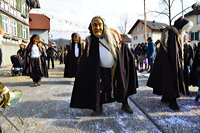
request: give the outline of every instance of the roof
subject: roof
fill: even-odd
[[[131,38],[127,37],[129,36],[125,34],[121,34],[122,41],[127,42],[131,42]]]
[[[200,15],[200,10],[195,9],[191,11],[190,12],[184,15],[186,17],[194,15]]]
[[[166,28],[168,25],[167,24],[154,21],[145,21],[147,22],[147,26],[151,29],[154,30],[158,30]],[[144,20],[141,20],[139,18],[133,26],[128,33],[128,34],[132,34],[131,33],[135,27],[136,27],[139,22],[142,22],[144,25]]]
[[[46,16],[42,14],[36,14],[30,13],[29,16],[30,20],[29,18],[30,29],[33,30],[33,29],[36,30],[50,30],[50,18],[49,18]]]

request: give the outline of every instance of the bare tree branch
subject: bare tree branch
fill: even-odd
[[[120,17],[121,22],[119,27],[118,25],[118,27],[119,29],[122,34],[126,34],[128,26],[129,20],[129,18],[127,14]]]
[[[170,7],[172,7],[175,0],[172,0]]]
[[[156,13],[160,15],[167,15],[165,16],[169,17],[169,14],[161,11],[162,12],[156,11],[150,11],[146,13]]]

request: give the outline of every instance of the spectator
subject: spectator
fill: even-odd
[[[53,48],[51,44],[48,44],[48,49],[46,50],[47,56],[48,65],[48,69],[50,69],[50,62],[51,60],[52,68],[53,70],[54,68],[54,60],[56,56],[57,51]]]
[[[151,37],[148,37],[147,41],[148,43],[147,55],[149,67],[148,72],[150,73],[152,70],[155,57],[156,53],[156,49],[155,42],[154,44]]]
[[[25,48],[26,48],[25,44],[19,44],[20,49],[17,51],[17,55],[22,59],[24,59],[25,52]]]
[[[60,53],[59,58],[60,64],[63,64],[64,62],[64,56],[65,52],[62,46],[61,48],[60,46],[59,55]]]

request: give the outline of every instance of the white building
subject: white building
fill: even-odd
[[[191,45],[194,45],[192,44],[200,42],[200,10],[197,10],[195,9],[189,12],[190,13],[185,14],[185,18],[186,18],[192,21],[193,23],[193,27],[190,32],[191,41]]]
[[[128,33],[129,34],[131,35],[131,42],[134,47],[138,44],[144,42],[144,20],[141,20],[139,18],[133,26]],[[153,21],[147,21],[147,37],[151,37],[154,42],[158,40],[160,40],[161,35],[161,31],[159,30],[163,29],[168,26],[167,24]]]

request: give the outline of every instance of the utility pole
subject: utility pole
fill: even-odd
[[[171,21],[172,23],[171,16],[171,4],[170,0],[168,0],[169,13],[169,23],[171,27]]]
[[[146,42],[147,36],[147,30],[146,17],[146,0],[144,0],[144,44]]]
[[[183,4],[183,0],[181,0],[182,8],[182,18],[184,18],[184,14],[183,11],[184,13]]]

